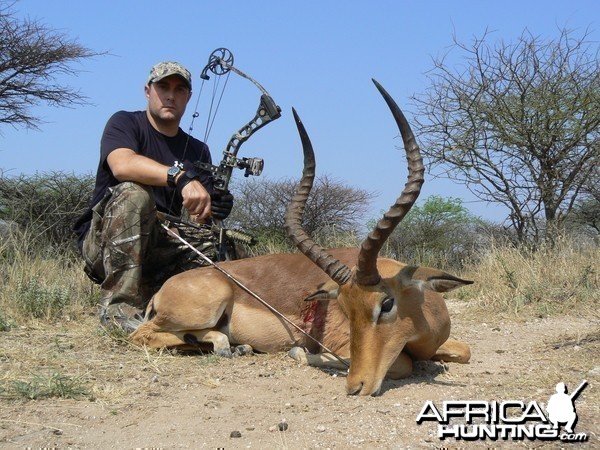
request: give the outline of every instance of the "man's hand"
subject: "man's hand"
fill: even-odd
[[[199,180],[193,180],[189,182],[181,189],[182,203],[191,216],[197,216],[197,220],[205,219],[211,215],[211,197]]]
[[[211,197],[211,201],[212,217],[218,220],[224,220],[230,215],[233,205],[233,195],[228,191],[224,193],[214,193]]]

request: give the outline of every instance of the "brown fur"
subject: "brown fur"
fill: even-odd
[[[467,344],[447,339],[450,332],[450,318],[444,301],[440,293],[468,283],[435,269],[410,267],[393,260],[381,258],[377,262],[382,279],[378,285],[365,287],[350,283],[339,286],[301,253],[264,256],[220,263],[221,267],[285,316],[343,358],[353,358],[346,391],[366,395],[378,393],[384,376],[396,378],[408,376],[412,370],[412,359],[440,359],[446,361],[468,362],[470,355]],[[231,345],[246,344],[261,352],[278,352],[297,346],[307,347],[313,352],[319,350],[312,341],[270,311],[215,268],[207,267],[185,272],[169,279],[152,299],[147,311],[147,320],[131,336],[134,343],[156,348],[186,346],[195,343],[210,343],[218,354],[228,354]],[[349,267],[356,265],[358,248],[331,250],[331,254]],[[390,313],[376,317],[382,298],[390,295],[395,298],[395,309]],[[317,291],[320,298],[338,299],[333,301],[322,300],[315,308],[304,300]],[[321,365],[331,359],[324,355],[309,355],[309,364]]]

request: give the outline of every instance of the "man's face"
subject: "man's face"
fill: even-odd
[[[148,99],[148,109],[153,118],[157,121],[166,122],[175,122],[179,123],[185,111],[187,103],[191,97],[191,91],[185,81],[179,75],[171,75],[157,82],[151,83],[144,88]]]

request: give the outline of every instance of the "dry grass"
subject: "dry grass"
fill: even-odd
[[[80,397],[109,402],[126,400],[143,380],[150,393],[157,386],[155,380],[168,378],[172,373],[189,373],[181,368],[190,364],[185,357],[168,352],[141,351],[131,347],[125,336],[107,332],[99,327],[94,307],[99,297],[98,287],[88,280],[76,258],[36,248],[25,235],[0,242],[0,332],[10,330],[0,338],[0,358],[4,371],[0,378],[0,399],[30,399],[55,396],[63,398]],[[600,282],[598,248],[578,248],[574,243],[564,240],[553,249],[542,249],[536,252],[525,252],[509,247],[491,246],[476,266],[469,267],[462,276],[476,280],[475,286],[457,291],[456,295],[471,300],[469,310],[475,314],[507,314],[524,319],[535,317],[570,314],[576,316],[598,317]],[[598,343],[598,330],[590,334],[565,338],[566,345],[571,341]],[[209,355],[199,358],[194,354],[196,368],[219,363]],[[196,382],[209,386],[215,381],[208,378]],[[196,375],[202,377],[202,369]]]
[[[81,262],[76,256],[63,253],[44,247],[42,243],[36,242],[35,237],[24,233],[0,240],[0,330],[17,324],[30,323],[48,323],[56,319],[63,320],[71,320],[89,312],[91,306],[97,303],[99,296],[98,291],[83,272]]]
[[[0,358],[4,370],[0,378],[0,399],[16,401],[49,397],[86,399],[103,403],[125,402],[135,394],[141,383],[150,395],[160,389],[160,384],[175,374],[192,371],[201,378],[203,366],[218,364],[218,359],[212,355],[199,356],[196,352],[192,360],[183,354],[169,351],[151,351],[134,347],[126,340],[126,336],[106,330],[99,326],[95,314],[83,317],[76,323],[21,327],[6,334],[0,342]]]
[[[127,341],[126,335],[113,331],[109,332],[99,326],[96,310],[100,290],[83,273],[81,260],[75,255],[51,251],[27,234],[19,234],[0,241],[0,361],[3,369],[0,375],[0,399],[15,401],[55,397],[64,399],[73,398],[86,398],[101,402],[111,402],[127,399],[139,386],[140,380],[145,377],[149,388],[158,387],[155,380],[176,370],[187,358],[175,358],[172,352],[141,352]],[[215,359],[211,356],[199,357],[194,364],[213,364]]]
[[[560,239],[555,246],[531,251],[519,249],[511,246],[492,244],[479,258],[477,262],[466,267],[461,275],[476,282],[473,286],[461,289],[455,294],[464,299],[475,300],[478,306],[486,311],[507,314],[517,317],[542,317],[558,314],[587,314],[598,315],[597,306],[600,299],[600,247],[591,245],[583,246],[572,240]],[[99,300],[99,290],[83,273],[82,264],[77,256],[57,253],[42,247],[30,236],[24,234],[0,241],[0,330],[24,324],[41,325],[58,321],[75,320],[91,312]],[[332,247],[359,245],[355,236],[339,237],[339,242],[328,242],[324,245]],[[273,242],[260,249],[261,254],[281,252],[282,247]]]
[[[457,290],[455,294],[481,300],[468,302],[452,301],[454,333],[471,343],[475,360],[469,365],[457,365],[442,376],[427,363],[411,382],[400,382],[381,397],[364,399],[343,397],[343,383],[320,371],[306,371],[289,360],[285,354],[259,355],[232,361],[210,356],[133,348],[125,335],[100,328],[94,307],[99,289],[84,276],[80,262],[67,256],[33,251],[24,244],[0,242],[0,322],[10,323],[9,331],[0,332],[0,442],[15,447],[45,447],[49,441],[56,447],[101,448],[112,446],[134,448],[146,446],[148,434],[163,447],[199,446],[203,442],[212,448],[235,445],[229,437],[232,430],[241,430],[244,445],[253,439],[257,448],[311,447],[318,441],[329,447],[363,447],[432,446],[426,428],[415,427],[410,410],[417,410],[434,394],[440,398],[480,398],[501,399],[538,397],[545,401],[555,381],[566,381],[571,388],[583,378],[593,381],[597,376],[600,329],[584,315],[598,303],[598,250],[577,251],[565,243],[555,254],[549,250],[538,256],[496,246],[483,256],[481,266],[472,267],[463,276],[478,280],[475,288]],[[596,426],[598,395],[589,388],[577,403],[583,431],[590,432]],[[531,304],[516,303],[515,295],[522,295],[541,283],[546,294],[531,299]],[[515,313],[529,321],[499,320],[495,312]],[[282,434],[270,429],[288,417],[291,431]],[[542,306],[547,313],[562,315],[542,320],[535,318]],[[68,292],[66,304],[60,304],[61,292]],[[496,316],[481,321],[482,311]],[[363,416],[370,419],[370,427],[364,428]],[[28,301],[37,306],[24,308]],[[399,432],[390,436],[390,428]]]
[[[505,313],[526,318],[532,316],[543,317],[559,314],[590,314],[598,317],[598,304],[600,300],[600,249],[596,246],[582,246],[570,239],[561,239],[552,247],[544,247],[534,251],[523,250],[508,246],[491,245],[475,265],[467,267],[463,275],[476,281],[475,285],[462,291],[463,298],[476,299],[479,305],[487,311]]]

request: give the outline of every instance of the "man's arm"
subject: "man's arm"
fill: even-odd
[[[151,186],[167,186],[167,171],[169,167],[137,153],[130,149],[126,148],[118,148],[109,153],[107,157],[107,162],[114,177],[121,182],[126,181],[132,181]],[[185,185],[181,192],[183,200],[182,204],[189,211],[190,215],[197,215],[201,219],[210,216],[211,208],[211,201],[209,193],[199,181],[194,180]],[[182,176],[179,173],[177,180]]]

